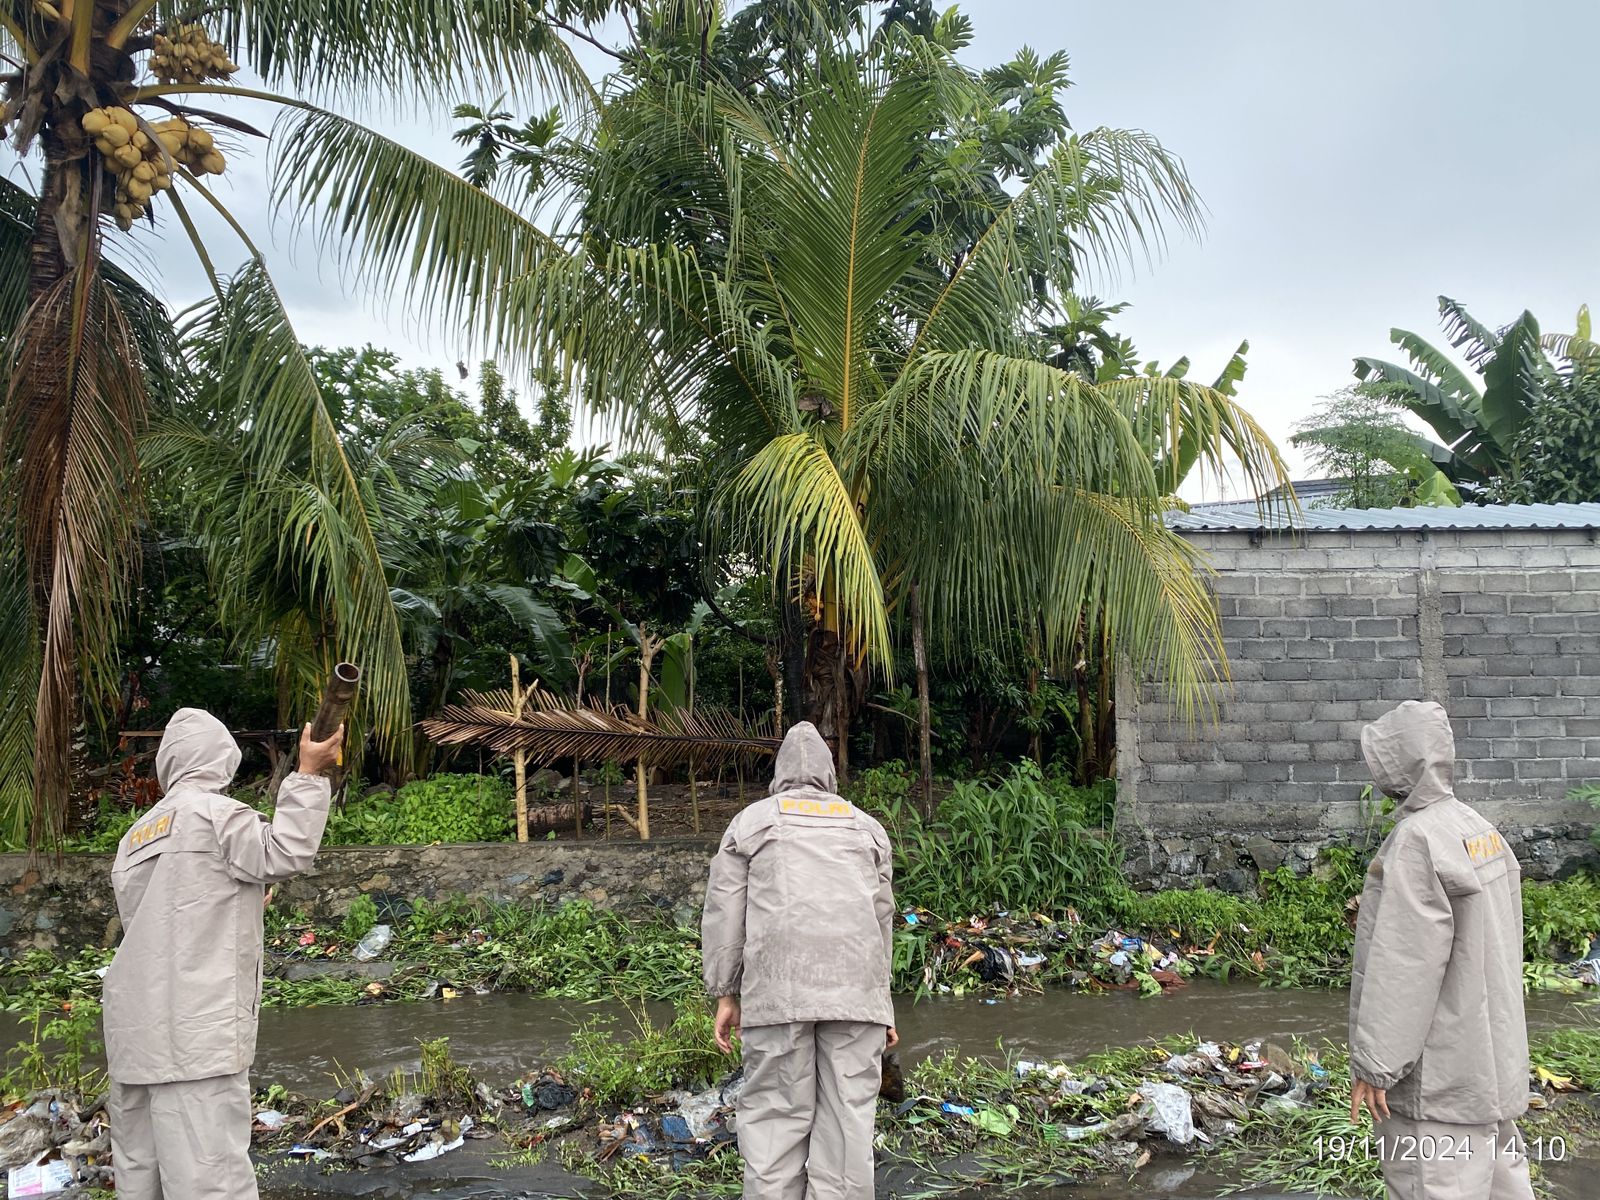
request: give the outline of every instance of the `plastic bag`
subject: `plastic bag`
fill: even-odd
[[[1187,1145],[1194,1140],[1196,1133],[1193,1121],[1191,1097],[1180,1085],[1167,1083],[1149,1083],[1139,1089],[1150,1111],[1145,1114],[1151,1131],[1163,1133],[1169,1141],[1179,1145]]]

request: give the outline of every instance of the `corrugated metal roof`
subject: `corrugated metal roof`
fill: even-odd
[[[1359,530],[1378,531],[1488,529],[1600,529],[1600,503],[1566,504],[1513,504],[1476,506],[1357,509],[1306,507],[1293,514],[1280,504],[1265,509],[1253,502],[1195,504],[1189,512],[1174,511],[1167,514],[1167,525],[1178,531],[1222,531]]]

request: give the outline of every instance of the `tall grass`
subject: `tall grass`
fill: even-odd
[[[1059,914],[1071,907],[1094,919],[1110,918],[1126,901],[1128,894],[1110,822],[1115,790],[1109,781],[1086,789],[1044,776],[1033,762],[1022,762],[996,782],[958,782],[941,801],[932,822],[924,822],[910,800],[910,775],[894,765],[864,773],[851,797],[881,818],[895,847],[896,896],[903,908],[917,907],[950,919],[988,911]]]

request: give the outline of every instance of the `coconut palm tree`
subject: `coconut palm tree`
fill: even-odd
[[[242,98],[277,105],[285,115],[273,138],[300,153],[274,169],[274,191],[284,203],[319,199],[376,146],[403,169],[387,183],[408,193],[370,266],[430,297],[525,270],[536,249],[527,223],[498,227],[496,206],[450,172],[320,103],[365,90],[390,99],[435,101],[467,80],[581,80],[539,5],[522,0],[373,0],[354,7],[321,0],[223,0],[203,7],[156,0],[0,0],[0,50],[15,68],[5,79],[4,130],[39,182],[35,190],[0,183],[0,322],[8,374],[0,432],[5,507],[0,512],[0,693],[0,814],[32,814],[36,838],[59,832],[69,783],[72,729],[109,691],[115,675],[109,655],[132,575],[141,476],[154,452],[163,471],[198,471],[206,504],[231,506],[230,537],[207,544],[225,580],[222,556],[238,554],[247,567],[222,596],[222,608],[249,605],[249,571],[264,567],[295,580],[303,601],[269,630],[247,620],[241,626],[266,638],[287,696],[301,696],[334,657],[359,659],[367,669],[360,719],[392,744],[408,735],[409,713],[400,634],[361,485],[344,454],[262,257],[207,181],[229,169],[224,149],[259,132],[214,106]],[[176,371],[164,315],[116,264],[138,262],[129,234],[144,222],[169,224],[188,238],[215,292],[190,329],[205,347],[209,407],[199,424],[230,434],[240,470],[220,473],[193,419],[174,421],[169,407]],[[249,263],[229,279],[217,274],[218,251],[200,240],[191,205],[215,210],[239,236]]]
[[[700,428],[714,447],[713,524],[720,537],[758,559],[813,616],[806,666],[811,716],[829,734],[846,732],[868,670],[891,668],[892,626],[918,584],[929,624],[949,647],[999,643],[1002,630],[1033,629],[1038,650],[1054,663],[1107,634],[1117,653],[1161,675],[1183,701],[1197,702],[1220,665],[1214,613],[1192,555],[1159,521],[1170,471],[1155,463],[1140,434],[1185,461],[1185,439],[1236,433],[1252,480],[1281,480],[1277,454],[1227,395],[1173,376],[1095,381],[1040,359],[1034,328],[1049,321],[1082,273],[1158,248],[1163,221],[1194,228],[1198,205],[1182,165],[1146,134],[1103,128],[1064,136],[1003,188],[973,169],[967,117],[984,109],[983,81],[961,69],[939,41],[890,31],[864,51],[844,36],[767,91],[695,63],[653,73],[647,64],[615,84],[593,137],[551,150],[541,167],[573,196],[564,230],[575,251],[508,289],[524,337],[567,360],[582,399],[640,429]]]

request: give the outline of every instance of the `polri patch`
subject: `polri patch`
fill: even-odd
[[[1499,857],[1507,851],[1506,844],[1499,832],[1492,832],[1464,839],[1464,845],[1471,861],[1476,865],[1481,865]]]
[[[849,819],[855,815],[855,808],[850,802],[842,800],[822,801],[794,798],[781,798],[780,803],[780,812],[797,815],[838,819]]]
[[[129,852],[138,850],[171,834],[173,823],[173,814],[169,812],[134,826],[127,835],[127,844]]]

